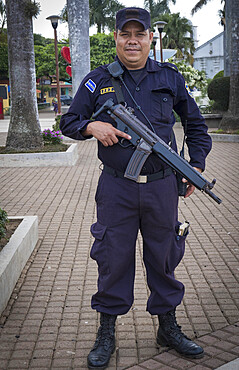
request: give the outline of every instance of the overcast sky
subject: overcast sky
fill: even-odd
[[[179,12],[181,17],[185,17],[191,20],[194,26],[197,26],[197,38],[200,45],[204,43],[218,34],[223,31],[223,27],[219,25],[219,21],[218,10],[222,8],[221,0],[212,0],[192,17],[190,13],[192,8],[197,2],[199,0],[193,0],[189,1],[185,0],[176,0],[176,5],[170,5],[171,13],[175,13]],[[34,33],[42,34],[45,37],[53,38],[53,29],[49,20],[45,18],[51,15],[59,15],[61,11],[66,3],[66,0],[37,0],[41,5],[41,12],[37,19],[34,19],[33,23]],[[66,24],[60,23],[58,27],[58,38],[68,38],[68,28]],[[120,0],[126,6],[138,6],[143,7],[143,0]],[[96,33],[91,27],[90,34]]]

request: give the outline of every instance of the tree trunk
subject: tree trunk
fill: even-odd
[[[225,21],[223,38],[224,48],[224,76],[230,76],[230,60],[231,40],[231,8],[229,3],[230,2],[226,0],[225,3],[225,11],[226,17],[225,15],[226,20]]]
[[[101,33],[101,23],[98,23],[97,26],[97,33]]]
[[[224,114],[222,120],[220,124],[220,129],[227,130],[239,130],[239,98],[238,100],[239,92],[239,61],[238,57],[239,53],[239,11],[238,0],[226,0],[227,6],[229,9],[229,15],[231,19],[231,29],[227,34],[231,36],[230,45],[230,86],[229,107],[228,111]],[[228,16],[226,13],[226,23]]]
[[[69,33],[70,44],[71,58],[72,78],[73,92],[74,96],[82,80],[85,76],[90,70],[90,50],[89,27],[89,0],[67,0],[68,19]]]
[[[34,45],[33,37],[32,18],[26,15],[25,10],[25,5],[30,0],[6,0],[7,22],[8,44],[8,51],[11,103],[11,112],[10,123],[8,132],[6,146],[9,148],[20,149],[26,149],[40,147],[43,145],[41,130],[39,121],[36,92],[36,79],[35,68]]]

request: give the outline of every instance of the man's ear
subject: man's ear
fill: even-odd
[[[114,39],[116,43],[117,37],[117,31],[114,31]]]
[[[151,32],[149,33],[150,43],[152,43],[153,39],[153,32]]]

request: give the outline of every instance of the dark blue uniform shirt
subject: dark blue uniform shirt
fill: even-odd
[[[171,140],[172,134],[172,129],[175,122],[173,110],[180,116],[183,122],[187,121],[187,137],[186,141],[188,147],[191,165],[203,169],[205,168],[205,159],[211,148],[211,139],[207,132],[207,127],[204,119],[201,115],[197,105],[194,100],[189,94],[185,86],[185,81],[182,75],[177,71],[175,66],[165,63],[162,64],[148,58],[146,65],[136,83],[128,70],[124,66],[124,71],[123,78],[132,95],[152,124],[157,135],[160,136],[167,144]],[[60,129],[64,135],[74,139],[81,140],[88,139],[81,134],[86,128],[91,119],[92,114],[98,110],[104,103],[107,99],[112,98],[117,105],[117,99],[111,81],[111,76],[107,69],[107,64],[94,70],[87,75],[82,82],[67,113],[62,116],[60,124]],[[123,148],[118,144],[111,146],[105,147],[98,141],[98,157],[104,164],[117,170],[124,172],[134,149],[133,147]],[[157,172],[163,168],[167,167],[155,154],[151,154],[147,160],[142,170],[141,174],[149,174]],[[140,111],[136,109],[135,105],[125,88],[122,85],[122,90],[127,106],[134,109],[134,113],[144,124],[149,125]],[[97,117],[97,120],[112,123],[115,127],[115,123],[105,111]],[[174,142],[173,147],[176,151],[176,143]]]

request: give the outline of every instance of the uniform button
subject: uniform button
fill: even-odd
[[[138,87],[136,87],[136,91],[140,91],[140,88]]]
[[[163,101],[166,102],[169,100],[165,97],[164,99],[163,97]]]

